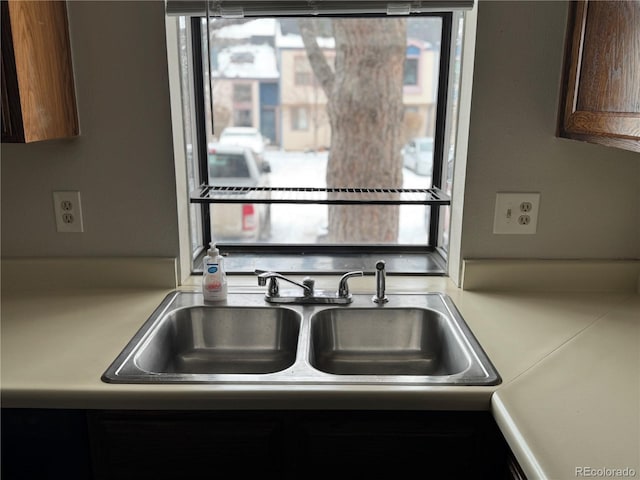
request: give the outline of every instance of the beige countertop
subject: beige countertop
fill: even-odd
[[[100,289],[66,288],[36,293],[19,289],[3,291],[1,307],[1,397],[3,407],[173,409],[299,408],[408,409],[491,409],[500,427],[529,478],[576,478],[576,468],[632,468],[640,478],[640,295],[628,293],[477,292],[459,290],[445,277],[389,277],[390,292],[442,292],[449,295],[502,377],[502,384],[493,387],[347,386],[275,385],[266,386],[214,385],[132,385],[103,383],[99,378],[171,289],[111,288]],[[233,278],[229,291],[255,288],[254,279]],[[352,290],[357,293],[371,292],[373,278],[354,280]]]
[[[583,476],[596,476],[610,478],[640,478],[640,297],[636,296],[620,303],[585,330],[518,377],[500,388],[492,398],[492,411],[497,422],[523,467],[531,478],[567,479]]]

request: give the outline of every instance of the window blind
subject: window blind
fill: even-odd
[[[406,15],[436,12],[473,9],[474,0],[414,0],[410,1],[394,0],[379,1],[375,0],[356,0],[346,1],[324,0],[209,0],[208,10],[205,0],[166,0],[166,14],[172,16],[204,16],[208,14],[212,17],[230,18],[296,16],[338,16],[361,15]]]

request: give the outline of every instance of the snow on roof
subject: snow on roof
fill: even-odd
[[[278,33],[276,36],[276,48],[298,48],[302,49],[304,46],[301,36],[296,34],[289,34],[283,35],[278,29]],[[317,37],[317,41],[320,48],[327,49],[335,49],[335,42],[334,38]]]
[[[276,46],[279,48],[305,48],[301,36],[297,34],[290,34],[282,35],[279,21],[274,18],[260,18],[240,24],[226,26],[216,31],[215,35],[217,38],[234,39],[248,39],[255,36],[272,36],[276,38]],[[321,48],[331,49],[335,49],[335,42],[333,38],[317,37],[318,43]],[[215,22],[211,25],[215,28]]]
[[[279,78],[279,72],[277,66],[274,48],[266,44],[257,45],[249,44],[243,44],[226,47],[218,53],[217,62],[217,68],[213,73],[213,77],[224,78],[242,78],[265,79],[275,79]]]
[[[428,50],[433,48],[433,46],[430,42],[415,38],[411,37],[407,38],[407,47],[412,46],[414,46],[423,50]]]
[[[217,31],[216,32],[215,36],[219,38],[236,39],[241,39],[250,38],[253,36],[274,36],[279,28],[276,18],[261,18],[241,24],[226,26]],[[211,27],[215,28],[215,22],[213,22]]]

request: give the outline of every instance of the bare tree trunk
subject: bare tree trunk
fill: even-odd
[[[328,110],[331,126],[331,147],[327,169],[327,187],[381,188],[379,187],[402,187],[402,167],[400,156],[403,107],[403,73],[406,45],[406,25],[403,19],[336,19],[332,21],[336,48],[335,72],[328,71],[326,61],[318,56],[319,49],[314,51],[315,35],[312,42],[307,28],[301,27],[311,66],[328,96]],[[329,209],[329,240],[335,242],[343,241],[376,243],[397,241],[399,226],[399,206],[358,206],[332,205]]]

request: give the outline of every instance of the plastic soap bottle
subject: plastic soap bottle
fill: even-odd
[[[205,301],[214,302],[227,300],[227,281],[223,263],[223,258],[220,254],[214,243],[211,243],[203,262],[203,267],[202,290]]]

